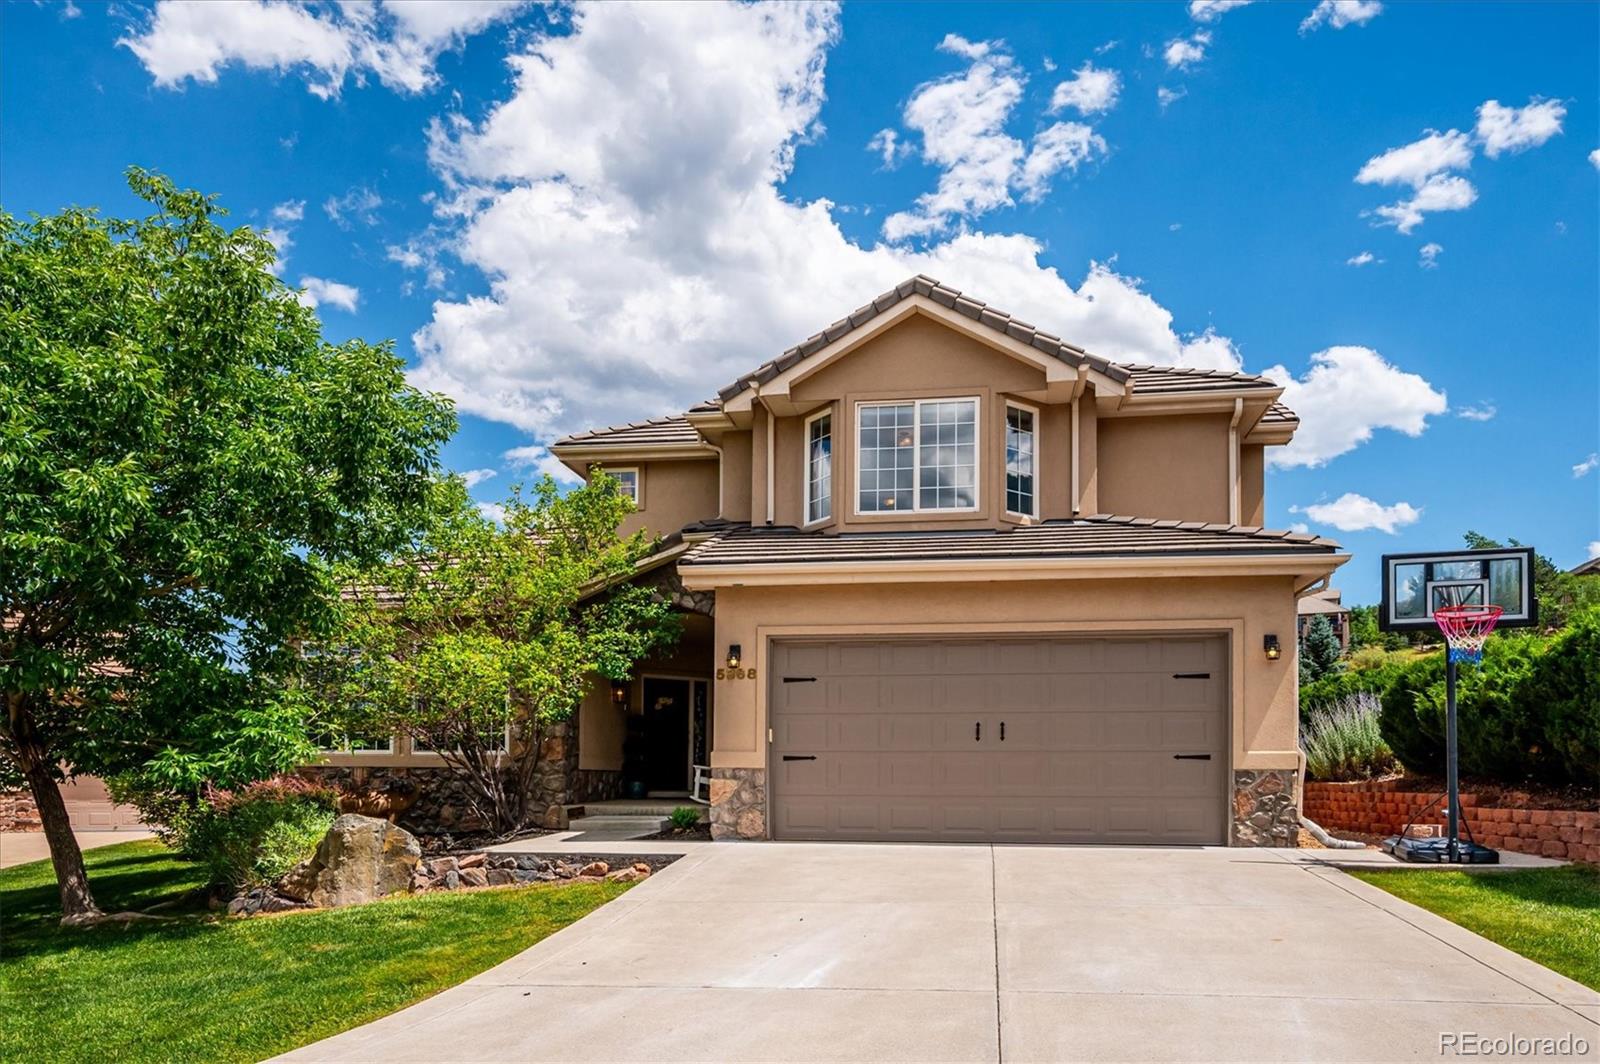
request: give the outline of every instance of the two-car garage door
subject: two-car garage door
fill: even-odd
[[[1228,688],[1226,641],[1218,636],[792,642],[775,644],[769,674],[772,733],[772,834],[781,839],[1221,844],[1225,834]]]

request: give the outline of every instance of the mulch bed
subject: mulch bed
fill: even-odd
[[[424,858],[457,855],[484,850],[489,847],[516,841],[546,836],[555,833],[546,829],[530,828],[514,834],[502,837],[483,832],[460,834],[417,834]]]

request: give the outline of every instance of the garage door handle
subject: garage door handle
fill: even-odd
[[[1172,759],[1187,760],[1211,760],[1212,755],[1208,753],[1206,754],[1174,754]]]
[[[1196,672],[1194,673],[1179,673],[1173,674],[1173,679],[1209,679],[1211,674],[1208,672]]]
[[[812,676],[800,676],[796,677],[786,676],[782,678],[782,683],[801,683],[816,682],[816,677]]]
[[[975,722],[975,741],[981,741],[981,721],[979,722]]]
[[[817,755],[782,755],[782,760],[786,762],[797,761],[813,761],[817,759]]]

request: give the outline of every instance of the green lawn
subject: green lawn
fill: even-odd
[[[1576,865],[1566,867],[1479,873],[1425,870],[1391,871],[1351,871],[1353,876],[1445,918],[1594,989],[1600,990],[1600,868]]]
[[[255,1061],[367,1022],[469,978],[543,938],[627,890],[623,884],[587,884],[403,897],[349,909],[241,919],[192,912],[173,922],[61,929],[56,891],[48,861],[0,870],[0,1061]],[[202,882],[193,867],[156,842],[131,842],[85,853],[97,901],[107,911],[147,906],[192,890]]]

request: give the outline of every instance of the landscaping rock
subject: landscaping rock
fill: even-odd
[[[287,911],[304,908],[306,904],[301,900],[285,897],[268,888],[256,888],[239,895],[228,902],[226,910],[229,915],[244,916]]]
[[[451,856],[433,858],[426,863],[430,875],[435,878],[442,877],[446,872],[458,870],[459,866],[456,858]]]
[[[585,864],[577,870],[576,877],[605,877],[610,870],[609,865],[602,861],[594,861]]]
[[[484,866],[486,860],[486,854],[479,852],[462,855],[458,860],[458,867],[462,870]]]
[[[480,867],[468,867],[460,870],[459,875],[461,885],[467,887],[479,887],[488,885],[487,871]]]
[[[536,855],[523,854],[513,857],[515,866],[520,869],[526,869],[544,871],[550,870],[551,863],[547,860]]]
[[[491,886],[508,885],[516,882],[515,873],[511,870],[500,868],[491,868],[486,871],[487,884]]]
[[[307,859],[294,866],[280,881],[277,887],[278,893],[286,897],[303,902],[309,899],[316,886],[318,869],[313,859]]]
[[[554,872],[547,869],[525,869],[519,868],[513,873],[516,881],[525,883],[530,882],[546,882],[553,881],[558,878]]]
[[[445,873],[438,885],[443,889],[450,890],[458,889],[461,884],[460,872],[452,868]]]
[[[408,832],[383,820],[352,814],[345,814],[338,817],[319,845],[311,863],[315,871],[315,883],[308,900],[318,907],[340,907],[367,902],[390,894],[410,891],[421,852],[418,840]]]
[[[517,861],[515,857],[511,855],[499,854],[487,856],[486,867],[493,869],[512,869],[517,867]]]

